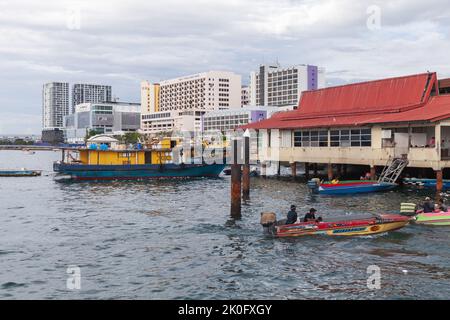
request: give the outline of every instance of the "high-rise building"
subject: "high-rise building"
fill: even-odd
[[[241,91],[241,107],[244,107],[250,104],[250,98],[249,87],[247,86],[242,86]]]
[[[69,84],[65,82],[51,82],[43,85],[42,98],[42,126],[44,130],[46,130],[63,127],[63,117],[69,114]]]
[[[152,84],[148,81],[141,81],[141,109],[142,107],[141,114],[149,114],[154,113],[159,111],[159,100],[160,84]]]
[[[93,103],[112,102],[112,90],[111,86],[107,85],[83,84],[74,84],[72,88],[72,104],[71,113],[75,113],[75,106],[82,103]]]
[[[219,110],[227,110],[231,108],[241,108],[241,76],[232,72],[218,71],[210,71],[193,75],[162,81],[158,84],[151,84],[145,80],[141,84],[141,108],[142,118],[141,129],[147,133],[154,133],[173,130],[181,130],[194,131],[201,130],[201,116],[208,111]]]
[[[300,65],[284,68],[278,65],[261,65],[258,72],[252,72],[250,76],[250,105],[287,106],[298,106],[300,96],[303,91],[319,89],[325,87],[325,70],[316,66],[308,65]]]

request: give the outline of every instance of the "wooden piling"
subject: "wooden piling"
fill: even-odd
[[[261,176],[264,178],[266,178],[266,163],[264,162],[262,163],[261,164]]]
[[[296,163],[295,161],[291,163],[291,173],[293,178],[295,179],[297,175],[297,170]]]
[[[242,183],[243,193],[242,195],[244,200],[248,200],[250,195],[250,138],[246,136],[244,138],[244,162],[242,170]]]
[[[235,218],[241,218],[241,166],[238,160],[238,142],[236,138],[233,142],[233,157],[231,167],[231,216]]]
[[[436,190],[439,194],[442,191],[443,187],[443,171],[441,170],[437,170],[436,173]]]
[[[328,173],[328,179],[330,182],[333,178],[333,167],[331,163],[330,164],[329,163],[327,167],[328,171],[327,169]]]
[[[370,169],[370,176],[371,180],[376,180],[376,168],[375,166],[371,166]]]
[[[306,163],[304,164],[305,168],[305,177],[308,181],[310,178],[310,171],[309,173],[310,168],[308,167],[310,167],[309,163]]]
[[[317,177],[318,173],[318,164],[316,163],[314,163],[314,176]]]

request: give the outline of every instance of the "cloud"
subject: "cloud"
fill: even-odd
[[[356,1],[344,0],[301,1],[295,0],[230,0],[226,1],[196,0],[187,1],[181,0],[150,1],[130,0],[52,1],[0,0],[0,119],[0,130],[21,130],[20,122],[5,124],[7,115],[17,114],[17,120],[24,114],[30,115],[34,130],[40,128],[41,96],[42,84],[47,81],[94,82],[112,85],[114,94],[124,100],[139,101],[139,82],[143,79],[157,81],[213,69],[231,70],[241,74],[244,81],[248,81],[248,73],[257,68],[260,63],[278,60],[283,65],[307,63],[325,67],[329,75],[329,84],[345,83],[361,79],[372,79],[427,71],[437,71],[441,77],[450,76],[450,66],[446,63],[450,49],[449,33],[450,25],[450,10],[446,0],[391,0],[387,1],[369,0]],[[380,8],[380,29],[369,30],[366,24],[368,17],[367,8],[374,4]]]

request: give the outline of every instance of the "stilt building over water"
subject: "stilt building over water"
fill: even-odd
[[[302,93],[298,109],[280,113],[269,119],[247,125],[245,128],[258,130],[258,156],[263,168],[272,163],[290,163],[294,173],[296,163],[304,163],[306,168],[311,164],[325,164],[329,166],[328,175],[333,176],[333,164],[344,165],[368,165],[374,174],[376,166],[384,167],[395,158],[406,159],[409,168],[431,168],[435,171],[438,182],[442,179],[442,169],[450,167],[450,94],[440,94],[436,73],[426,73],[332,87]]]

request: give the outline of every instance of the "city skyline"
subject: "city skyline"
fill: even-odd
[[[140,82],[145,79],[154,82],[213,69],[230,71],[242,75],[243,84],[249,83],[249,74],[261,64],[279,61],[281,65],[309,64],[322,66],[326,69],[327,85],[330,85],[431,71],[437,71],[439,78],[450,77],[450,67],[446,63],[446,53],[450,50],[449,31],[450,10],[444,1],[432,0],[425,3],[418,1],[361,1],[356,4],[349,1],[231,1],[226,3],[199,1],[187,3],[181,1],[157,2],[133,1],[123,4],[118,1],[77,4],[70,1],[14,2],[0,1],[0,38],[5,45],[0,49],[0,69],[2,73],[0,95],[0,134],[38,134],[41,126],[41,92],[43,84],[49,82],[90,83],[105,83],[114,87],[116,96],[122,101],[140,101]]]

